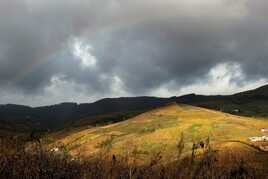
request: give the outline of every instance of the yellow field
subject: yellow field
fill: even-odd
[[[185,105],[170,104],[164,107],[156,109],[125,121],[110,125],[85,129],[80,131],[62,133],[52,135],[51,137],[58,142],[64,143],[72,155],[90,156],[95,154],[99,151],[104,148],[108,149],[112,154],[126,154],[130,152],[135,152],[136,156],[145,159],[154,153],[161,151],[165,157],[172,158],[176,153],[176,146],[183,132],[185,147],[183,153],[186,154],[190,152],[192,147],[193,142],[205,141],[209,137],[212,146],[220,150],[229,149],[233,148],[237,150],[255,150],[246,144],[251,144],[247,137],[268,135],[259,130],[263,128],[268,128],[268,120],[236,116],[216,111]],[[240,141],[246,143],[244,144],[238,143]]]

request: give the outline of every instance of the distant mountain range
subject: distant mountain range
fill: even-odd
[[[183,96],[167,98],[147,97],[134,97],[112,98],[107,98],[91,103],[80,104],[74,103],[63,103],[51,106],[37,107],[32,107],[12,104],[0,105],[0,130],[11,130],[26,131],[33,128],[42,129],[59,129],[67,126],[86,125],[96,125],[104,123],[111,123],[119,120],[123,120],[129,117],[151,109],[165,105],[172,102],[183,103],[217,110],[229,113],[234,113],[238,115],[249,116],[268,117],[268,85],[256,89],[231,95],[221,96],[222,95],[210,96],[191,94]]]

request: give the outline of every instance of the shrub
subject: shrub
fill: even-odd
[[[141,178],[152,178],[156,179],[161,178],[193,178],[191,179],[200,178],[265,178],[268,174],[267,170],[255,168],[248,159],[246,155],[233,155],[227,152],[223,159],[229,159],[229,161],[223,160],[215,150],[207,143],[208,147],[192,150],[203,150],[203,154],[198,156],[196,155],[182,157],[182,152],[184,144],[182,134],[178,141],[177,148],[179,157],[175,160],[170,160],[170,162],[163,161],[161,152],[151,154],[151,159],[149,163],[142,165],[136,162],[130,162],[135,155],[117,156],[111,154],[106,150],[101,151],[100,154],[93,157],[80,160],[75,159],[69,155],[58,155],[53,152],[42,150],[46,147],[37,148],[33,148],[27,152],[23,150],[10,152],[2,150],[0,154],[0,178],[7,178],[11,179],[20,178],[40,178],[44,179],[49,178],[83,179],[108,178],[112,179],[121,178],[132,178],[136,179]],[[113,139],[112,137],[102,143],[100,146],[104,148],[111,147]],[[2,143],[1,147],[9,147],[14,146],[13,141],[8,140],[4,143]]]

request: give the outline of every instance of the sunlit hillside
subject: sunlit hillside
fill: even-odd
[[[52,146],[54,146],[59,143],[63,143],[72,155],[90,156],[94,155],[104,148],[109,150],[112,154],[119,155],[123,155],[134,151],[137,158],[143,159],[148,158],[153,154],[161,152],[164,157],[171,158],[176,155],[178,143],[182,135],[185,145],[183,152],[184,155],[190,154],[194,142],[197,144],[210,140],[210,144],[216,149],[221,151],[227,149],[260,151],[258,149],[259,145],[265,145],[265,143],[259,144],[250,142],[249,137],[259,136],[263,136],[268,133],[262,132],[261,129],[268,128],[268,120],[249,118],[231,115],[207,109],[184,105],[178,105],[174,103],[142,114],[129,120],[106,126],[85,129],[85,130],[69,132],[62,131],[49,136],[55,141]]]

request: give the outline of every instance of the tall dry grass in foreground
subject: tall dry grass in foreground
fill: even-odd
[[[151,159],[149,163],[142,165],[138,164],[135,158],[135,153],[130,153],[125,156],[115,156],[109,152],[109,148],[103,147],[103,149],[99,154],[91,158],[73,158],[64,150],[58,153],[46,151],[39,141],[32,145],[31,150],[25,151],[24,143],[20,144],[15,139],[1,139],[0,160],[0,178],[5,178],[10,179],[17,178],[22,179],[38,178],[80,179],[122,179],[126,178],[133,179],[140,179],[145,178],[152,179],[165,178],[169,179],[178,178],[190,178],[194,179],[203,178],[221,178],[226,179],[237,178],[253,178],[260,179],[267,178],[268,171],[255,166],[246,155],[226,153],[221,157],[210,145],[208,139],[206,143],[193,144],[192,154],[188,156],[182,156],[184,145],[183,134],[178,141],[177,148],[177,155],[169,161],[164,161],[160,152],[151,155]],[[197,151],[199,150],[203,151],[201,155]]]

